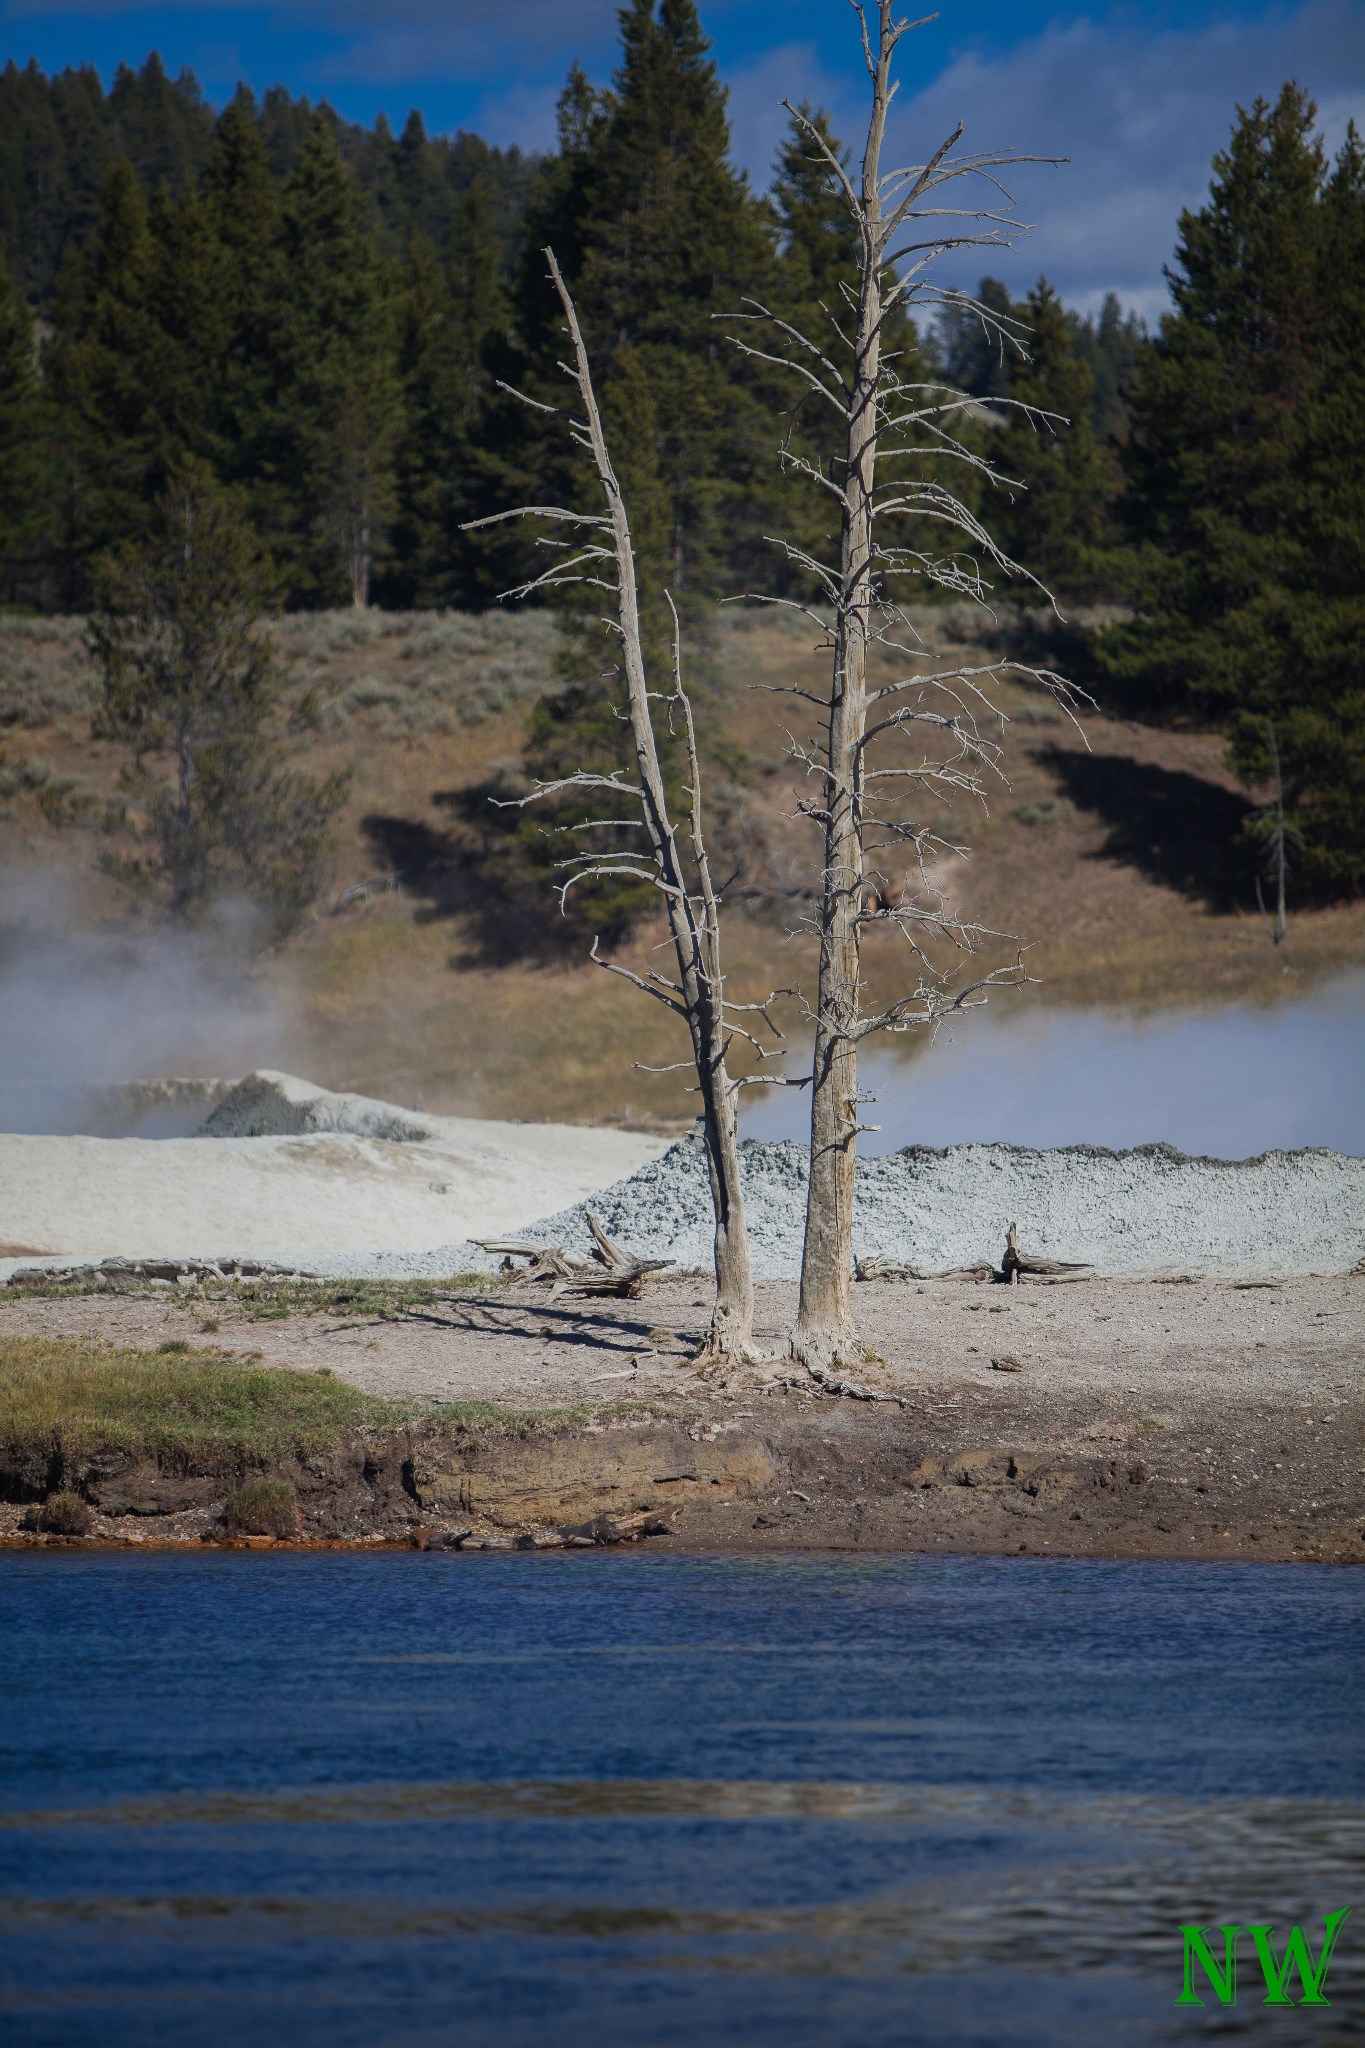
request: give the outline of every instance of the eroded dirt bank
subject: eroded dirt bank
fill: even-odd
[[[699,1378],[685,1358],[710,1303],[705,1285],[687,1276],[653,1287],[641,1303],[553,1303],[516,1289],[455,1289],[420,1304],[393,1300],[364,1315],[241,1294],[207,1304],[168,1287],[119,1296],[0,1297],[0,1331],[222,1348],[296,1371],[328,1371],[371,1393],[412,1401],[401,1426],[356,1431],[327,1452],[243,1468],[229,1459],[163,1461],[95,1441],[70,1454],[34,1444],[0,1468],[0,1539],[51,1542],[18,1529],[26,1504],[69,1487],[94,1509],[93,1540],[197,1542],[221,1536],[221,1502],[247,1478],[277,1478],[295,1493],[302,1541],[505,1544],[638,1538],[663,1547],[820,1547],[1365,1560],[1365,1282],[1302,1279],[1273,1286],[1096,1282],[1010,1289],[890,1282],[857,1290],[870,1359],[859,1374],[878,1402],[827,1397],[783,1366],[753,1366],[722,1380]],[[775,1339],[790,1313],[790,1288],[763,1287],[760,1327]]]

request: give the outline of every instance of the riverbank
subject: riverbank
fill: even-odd
[[[224,1503],[247,1483],[271,1481],[291,1500],[291,1537],[302,1542],[536,1548],[636,1539],[662,1549],[753,1550],[816,1548],[1365,1562],[1365,1286],[1359,1278],[1290,1279],[1274,1284],[1097,1280],[1006,1289],[958,1282],[885,1282],[859,1286],[856,1307],[869,1354],[856,1379],[874,1401],[827,1394],[785,1362],[704,1378],[687,1359],[709,1312],[709,1285],[687,1275],[653,1284],[640,1302],[575,1302],[497,1283],[456,1287],[282,1285],[9,1290],[0,1299],[0,1363],[36,1342],[158,1362],[162,1422],[142,1439],[124,1423],[102,1437],[96,1413],[31,1423],[26,1444],[0,1426],[0,1542],[72,1541],[19,1527],[43,1496],[72,1489],[91,1511],[89,1542],[267,1541],[224,1523]],[[293,1397],[327,1384],[337,1393],[326,1428],[298,1434],[286,1417],[268,1445],[214,1424],[211,1406],[177,1439],[172,1415],[178,1387],[210,1367],[231,1386],[234,1366]],[[776,1350],[794,1305],[789,1284],[760,1285],[758,1334]]]

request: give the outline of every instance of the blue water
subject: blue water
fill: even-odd
[[[908,2048],[1054,2048],[1231,2038],[1292,2043],[1365,2040],[1365,1723],[1365,1575],[1317,1568],[1025,1560],[367,1555],[46,1555],[0,1559],[0,2037],[14,2048],[429,2044],[450,2048]],[[1237,2011],[1178,2012],[1181,1920],[1309,1922],[1356,1904],[1329,1978],[1330,2011],[1266,2013],[1252,1956]]]

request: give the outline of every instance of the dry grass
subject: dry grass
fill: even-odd
[[[374,1400],[339,1379],[258,1366],[218,1353],[196,1352],[189,1358],[65,1338],[0,1335],[0,1445],[18,1456],[33,1445],[58,1445],[67,1455],[97,1443],[112,1443],[171,1465],[230,1454],[239,1459],[263,1464],[284,1454],[323,1451],[359,1425],[392,1426],[406,1412],[396,1404]]]
[[[526,704],[553,680],[554,629],[544,614],[401,615],[351,612],[287,618],[278,628],[284,648],[323,707],[305,762],[314,773],[353,762],[358,771],[326,902],[316,920],[259,970],[302,1021],[289,1055],[326,1083],[453,1113],[677,1125],[695,1112],[682,1075],[646,1074],[686,1050],[665,1013],[562,948],[528,953],[500,933],[481,894],[476,826],[460,820],[460,799],[518,756]],[[1292,913],[1288,945],[1274,950],[1254,907],[1253,879],[1227,852],[1244,797],[1226,771],[1217,736],[1150,728],[1095,713],[1078,733],[1047,700],[1008,690],[1007,784],[999,784],[986,817],[966,807],[942,822],[972,853],[945,861],[939,878],[959,911],[1027,941],[1032,1003],[1153,1007],[1235,999],[1271,1002],[1365,958],[1365,904]],[[95,924],[118,913],[117,892],[96,870],[100,806],[116,793],[120,750],[90,744],[88,716],[73,711],[80,685],[80,621],[0,621],[0,716],[15,728],[0,778],[0,862],[67,874]],[[790,822],[797,785],[785,751],[794,705],[771,690],[820,678],[806,625],[779,615],[724,613],[704,667],[744,845],[759,831],[794,873],[811,872],[810,829]],[[732,993],[749,998],[811,979],[812,948],[772,907],[737,911],[727,931]],[[870,935],[865,967],[872,999],[900,990],[904,961],[890,930]],[[926,621],[945,652],[966,645],[969,618],[944,609]],[[625,953],[638,967],[662,935],[644,932]],[[343,891],[370,884],[336,915]],[[798,1007],[786,1005],[785,1025],[799,1031]]]

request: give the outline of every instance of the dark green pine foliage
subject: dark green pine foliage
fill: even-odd
[[[365,606],[394,512],[394,460],[400,405],[390,305],[390,280],[365,231],[361,194],[338,152],[334,124],[321,112],[316,115],[284,203],[281,240],[286,297],[278,316],[276,359],[279,373],[277,404],[278,469],[269,482],[269,539],[284,564],[294,600],[313,605],[345,600]]]
[[[859,255],[857,237],[843,193],[823,153],[794,118],[779,150],[772,193],[778,231],[778,270],[770,301],[776,311],[841,366],[848,368],[847,337],[856,313]],[[785,443],[789,457],[777,502],[775,531],[823,561],[836,558],[840,523],[839,502],[800,465],[837,477],[847,438],[834,413],[803,383],[793,378],[773,383],[771,402],[774,412],[786,411]],[[914,388],[934,367],[903,306],[889,311],[882,328],[882,347],[900,381]],[[764,586],[816,597],[814,582],[785,559],[767,567]],[[826,113],[807,104],[800,109],[846,169],[849,155],[832,131]],[[894,450],[890,436],[883,443],[888,458]],[[903,403],[913,405],[917,400],[908,390]]]
[[[1226,726],[1239,772],[1266,791],[1277,751],[1289,823],[1303,844],[1296,861],[1303,881],[1327,891],[1365,883],[1365,841],[1359,824],[1362,732],[1358,610],[1363,427],[1358,359],[1359,276],[1338,259],[1360,251],[1360,147],[1353,136],[1329,185],[1312,104],[1297,86],[1286,85],[1274,106],[1259,100],[1239,117],[1228,149],[1217,156],[1208,204],[1182,217],[1171,313],[1138,370],[1124,464],[1140,557],[1137,621],[1102,643],[1113,671],[1152,705],[1213,718]]]
[[[231,307],[227,291],[227,265],[215,214],[191,180],[174,197],[167,183],[160,188],[149,221],[153,255],[146,302],[154,334],[153,384],[159,433],[152,473],[153,489],[160,490],[174,465],[189,456],[209,461],[221,472],[226,449],[221,384],[230,330]]]
[[[423,236],[412,237],[399,303],[398,371],[402,395],[403,424],[397,452],[397,508],[391,557],[382,585],[385,601],[398,605],[470,607],[488,602],[516,578],[501,526],[483,534],[464,531],[468,522],[506,505],[517,488],[501,454],[491,419],[503,407],[495,383],[506,359],[508,310],[498,234],[487,190],[477,181],[453,203],[448,265],[443,269],[434,246]]]
[[[56,447],[62,469],[63,549],[67,567],[64,601],[82,607],[88,600],[90,563],[97,552],[139,530],[159,482],[158,465],[166,450],[156,381],[163,354],[153,310],[155,250],[136,176],[125,158],[114,165],[106,185],[99,225],[86,257],[74,254],[58,287],[53,337],[44,359],[58,420]]]
[[[839,362],[844,353],[838,334],[849,332],[849,290],[857,291],[858,244],[850,214],[827,164],[803,130],[793,120],[779,150],[772,192],[779,238],[774,310]],[[779,486],[775,531],[817,557],[826,557],[839,528],[839,508],[833,496],[792,463]],[[813,392],[793,379],[778,401],[788,407],[786,442],[793,454],[825,475],[841,441],[837,419]],[[792,564],[774,552],[765,576],[764,588],[814,595]],[[848,161],[823,111],[803,102],[802,111],[845,165]]]
[[[133,166],[145,195],[153,193],[165,182],[175,191],[202,171],[210,144],[212,117],[193,74],[184,70],[174,82],[169,78],[158,52],[151,53],[138,73],[121,64],[108,94],[108,110],[120,150]]]
[[[1073,325],[1052,287],[1042,278],[1017,312],[1026,328],[1027,359],[1012,367],[1009,405],[1001,408],[1000,421],[987,438],[986,455],[1005,482],[986,496],[983,509],[987,527],[1002,550],[1057,598],[1092,597],[1103,578],[1101,551],[1106,481],[1105,458],[1095,441],[1091,423],[1093,385],[1090,369],[1075,351]]]
[[[623,722],[624,683],[619,672],[619,640],[602,622],[600,593],[587,589],[565,603],[561,616],[560,688],[537,701],[529,717],[524,766],[529,779],[547,782],[582,771],[607,774],[633,763],[628,727]],[[616,352],[597,390],[605,431],[628,512],[637,564],[665,564],[672,534],[673,507],[656,459],[660,438],[646,354],[627,344]],[[627,800],[571,791],[506,816],[513,822],[505,884],[532,904],[544,905],[547,881],[562,882],[569,859],[597,851],[619,853],[639,830],[637,809]],[[563,910],[573,936],[597,933],[606,941],[616,939],[658,902],[648,879],[589,874],[563,898]],[[647,669],[663,690],[670,672],[672,623],[660,573],[642,580],[639,590],[640,620]],[[679,798],[678,748],[660,734],[660,758],[671,800]],[[624,828],[588,823],[613,817],[630,821]]]
[[[90,642],[101,680],[96,732],[131,744],[148,823],[139,853],[109,863],[126,882],[157,892],[172,915],[189,920],[204,912],[224,889],[243,890],[257,902],[277,936],[297,922],[316,894],[334,819],[346,797],[347,775],[315,781],[281,763],[289,732],[288,684],[268,623],[276,604],[275,578],[246,517],[244,499],[216,483],[206,465],[191,461],[173,471],[149,536],[107,552],[97,565]]]
[[[656,665],[668,655],[666,588],[687,619],[700,619],[702,601],[737,583],[761,549],[779,481],[765,381],[728,341],[723,320],[749,295],[764,297],[776,281],[773,219],[731,167],[725,98],[692,0],[633,0],[620,15],[622,56],[609,91],[597,90],[576,67],[559,102],[560,153],[545,166],[530,205],[515,322],[525,355],[515,380],[553,403],[564,401],[562,317],[539,250],[552,246],[577,304],[619,476],[628,490],[647,650]],[[533,709],[526,766],[538,778],[624,764],[630,751],[613,651],[590,621],[600,609],[588,593],[563,599],[565,634],[560,687]],[[548,434],[535,416],[521,422],[522,483],[504,502],[587,502],[591,480],[567,437]],[[513,834],[514,850],[541,894],[568,852],[594,842],[576,829],[601,806],[571,794],[526,816]],[[645,907],[642,887],[617,880],[584,883],[567,907],[580,930],[617,931]],[[530,569],[547,565],[544,554],[522,558]]]
[[[1307,881],[1324,895],[1365,889],[1365,347],[1365,150],[1353,123],[1322,198],[1316,247],[1318,284],[1309,381],[1295,468],[1298,491],[1290,516],[1298,545],[1290,561],[1294,576],[1282,613],[1284,660],[1271,717],[1295,827],[1304,843],[1300,860]],[[1247,780],[1268,787],[1274,769],[1269,729],[1250,706],[1233,727],[1234,757]]]
[[[463,396],[453,339],[453,314],[449,284],[435,247],[425,235],[412,235],[398,299],[396,369],[402,395],[403,423],[395,454],[395,512],[390,556],[381,580],[382,601],[400,610],[449,602],[452,555],[463,542],[451,533],[458,420]]]
[[[1076,353],[1089,369],[1092,380],[1091,423],[1097,442],[1123,438],[1127,428],[1129,396],[1146,336],[1145,325],[1135,311],[1125,314],[1116,293],[1106,293],[1098,317],[1069,315]]]
[[[1008,397],[1016,370],[1022,362],[1019,327],[1020,311],[1000,280],[983,276],[973,295],[975,306],[951,298],[941,309],[938,325],[938,340],[945,380],[955,388],[981,399]]]
[[[56,516],[56,472],[53,453],[52,419],[36,369],[33,321],[23,294],[9,276],[0,251],[0,602],[41,603],[47,595],[45,559]]]
[[[760,381],[728,342],[720,316],[735,311],[745,295],[763,295],[773,280],[774,253],[768,217],[730,164],[726,101],[692,0],[636,0],[621,13],[622,58],[609,92],[597,93],[576,73],[561,104],[562,157],[550,167],[529,223],[537,244],[551,243],[574,293],[595,367],[605,367],[622,346],[637,350],[654,399],[657,468],[671,506],[665,570],[678,600],[715,591],[735,574],[735,537],[753,533],[756,496],[772,487],[771,421],[759,397]],[[558,314],[542,263],[532,253],[523,280],[517,323],[532,350],[538,385],[552,385],[560,343]]]
[[[272,488],[283,459],[285,437],[277,402],[279,378],[278,325],[288,294],[281,242],[280,202],[252,96],[242,87],[220,115],[204,177],[203,200],[217,245],[221,355],[213,377],[216,444],[213,459],[218,476],[247,490],[258,525],[266,525]]]

